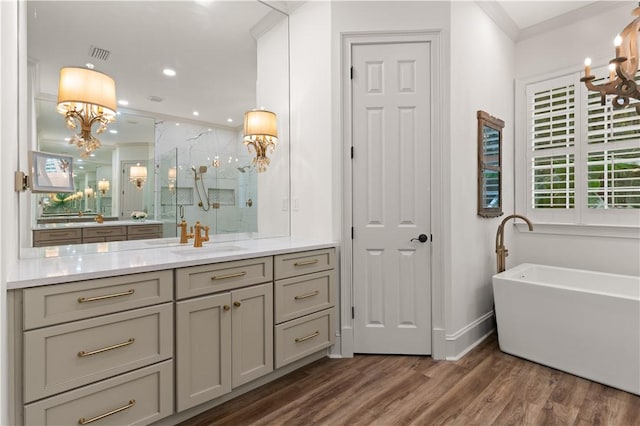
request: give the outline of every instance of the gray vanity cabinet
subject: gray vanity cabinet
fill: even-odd
[[[181,411],[225,394],[237,387],[273,371],[273,293],[271,257],[176,269],[177,296],[206,292],[211,294],[178,301],[176,305],[176,373],[177,411]],[[260,284],[246,285],[257,280],[264,282]]]

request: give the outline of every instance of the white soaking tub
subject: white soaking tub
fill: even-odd
[[[501,351],[626,391],[640,395],[640,277],[604,273],[532,264],[522,264],[516,267],[493,276],[493,284],[499,343]]]

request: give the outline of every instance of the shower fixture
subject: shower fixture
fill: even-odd
[[[242,167],[238,167],[237,169],[240,173],[244,173],[251,168],[251,165],[246,165]]]
[[[211,207],[208,191],[204,184],[202,174],[206,173],[208,166],[201,166],[196,170],[196,166],[192,166],[192,170],[194,173],[194,184],[198,197],[200,201],[197,206],[201,207],[205,211],[209,211]],[[198,179],[200,182],[200,186],[202,190],[203,194],[201,194],[200,189],[198,185]],[[200,173],[200,176],[197,174]]]

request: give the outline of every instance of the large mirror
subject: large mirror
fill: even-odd
[[[69,226],[78,227],[99,215],[106,225],[127,224],[142,213],[147,223],[161,224],[163,237],[176,237],[178,223],[183,219],[192,224],[198,221],[209,226],[214,234],[224,234],[232,238],[252,238],[288,235],[289,229],[288,195],[289,181],[289,122],[288,27],[286,15],[258,1],[121,2],[103,1],[27,1],[26,6],[27,43],[28,69],[28,93],[23,96],[29,103],[29,149],[73,157],[74,193],[46,193],[31,195],[29,235],[37,230]],[[84,158],[70,140],[74,132],[66,127],[64,117],[56,111],[59,71],[65,66],[92,67],[114,78],[119,106],[117,118],[99,138],[103,146]],[[265,107],[278,116],[278,144],[266,173],[258,173],[252,162],[253,156],[242,143],[244,112]]]
[[[504,123],[501,119],[494,117],[483,111],[477,111],[478,129],[478,215],[486,218],[502,216],[502,203],[501,178],[502,172],[501,150],[502,144],[502,130],[504,127]]]

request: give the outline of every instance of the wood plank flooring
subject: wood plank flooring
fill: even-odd
[[[435,361],[429,357],[405,356],[358,355],[350,359],[323,359],[182,423],[183,426],[228,425],[461,425],[563,425],[590,426],[595,425],[640,426],[640,397],[502,353],[494,335],[457,362]]]

